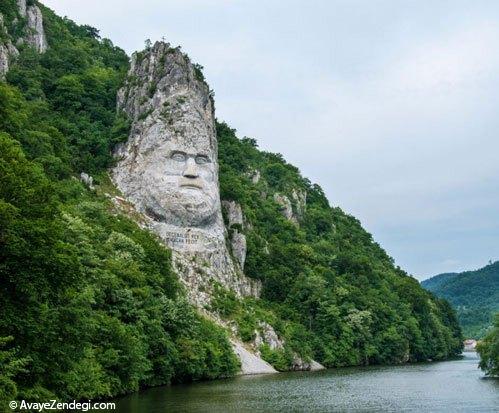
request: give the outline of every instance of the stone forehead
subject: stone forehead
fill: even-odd
[[[176,150],[182,151],[188,153],[197,154],[201,153],[215,157],[217,152],[217,143],[215,137],[206,129],[182,130],[176,131],[166,125],[161,120],[157,120],[147,128],[143,130],[139,139],[139,152],[143,153],[152,152],[168,152]]]
[[[180,137],[173,137],[170,139],[165,139],[163,143],[158,147],[159,150],[172,151],[176,150],[185,152],[189,154],[200,154],[209,155],[213,156],[217,152],[214,146],[210,144],[208,140],[202,139],[191,139],[187,140]]]

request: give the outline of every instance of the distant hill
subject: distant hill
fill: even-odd
[[[466,337],[479,338],[483,336],[486,330],[492,323],[492,314],[499,311],[499,260],[482,268],[475,271],[470,271],[459,273],[446,273],[435,276],[422,282],[422,286],[436,295],[446,299],[456,308],[459,320],[463,328],[463,332]]]

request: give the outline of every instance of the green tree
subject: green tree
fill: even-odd
[[[489,376],[499,376],[499,313],[495,315],[494,320],[493,328],[479,344],[478,343],[477,349],[481,359],[479,365],[482,370]]]

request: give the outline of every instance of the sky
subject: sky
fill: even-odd
[[[194,61],[204,66],[204,74],[215,93],[216,116],[237,130],[240,137],[247,136],[256,138],[261,149],[280,153],[312,181],[321,185],[332,204],[355,216],[400,266],[420,280],[439,273],[476,269],[499,257],[499,1],[423,0],[286,0],[247,1],[231,0],[41,0],[45,5],[79,23],[93,26],[128,53],[143,49],[145,39],[158,40],[163,38],[174,46],[181,45]]]

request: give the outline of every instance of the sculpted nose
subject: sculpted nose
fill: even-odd
[[[186,167],[183,173],[183,177],[194,179],[198,177],[199,175],[197,166],[193,158],[190,159],[188,159]]]

